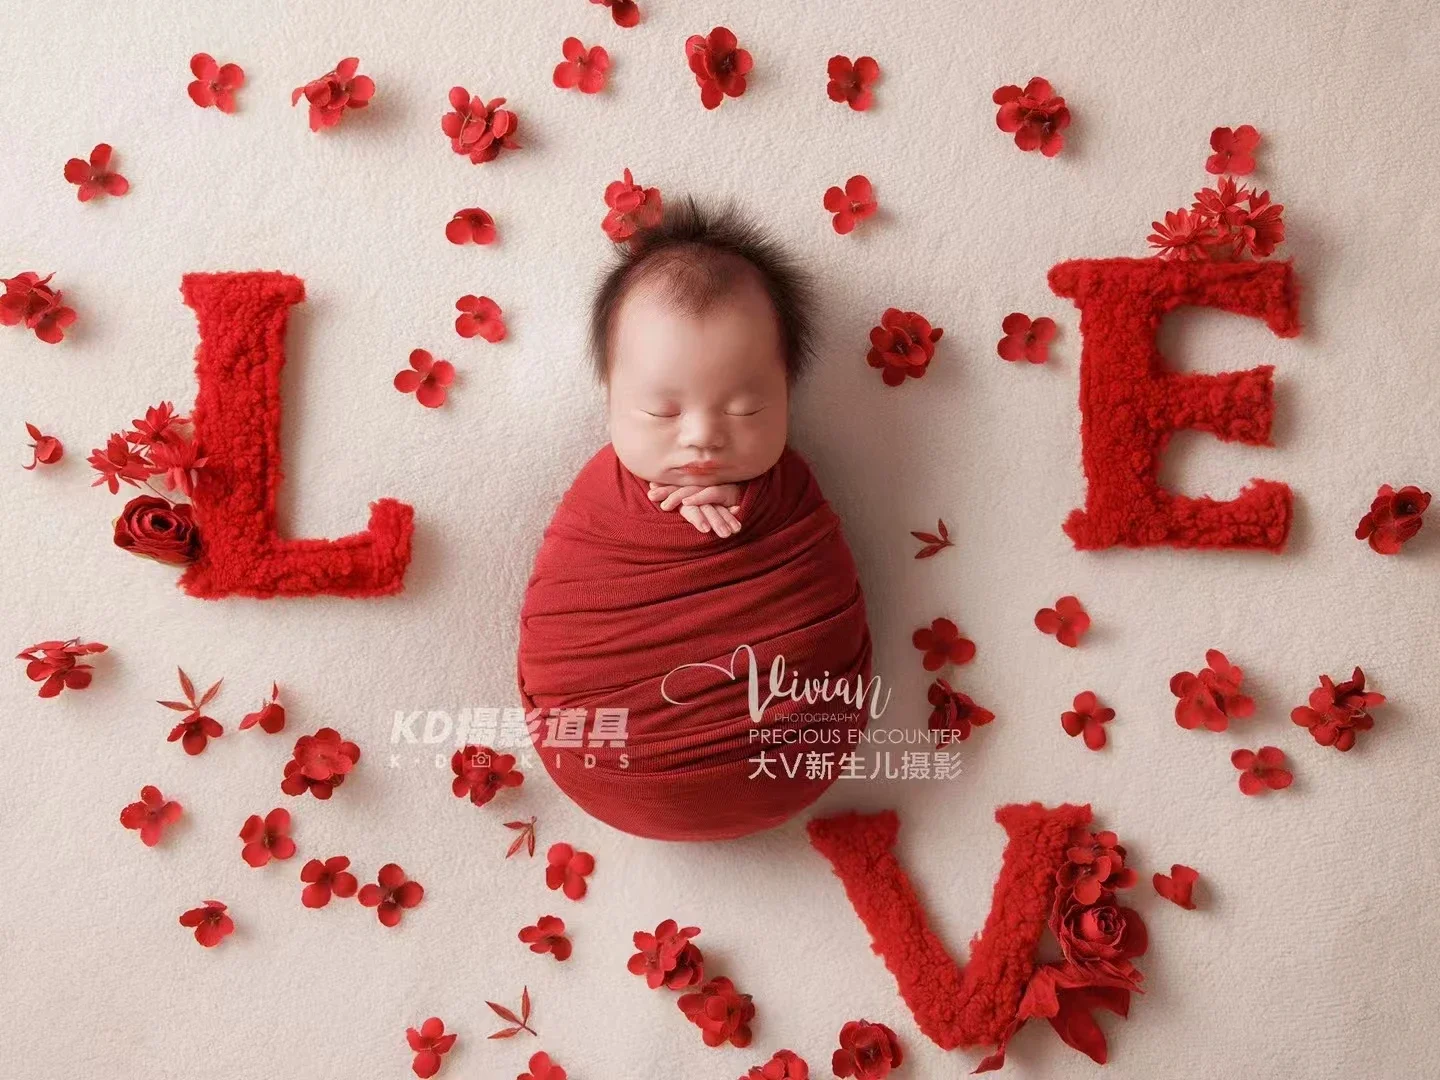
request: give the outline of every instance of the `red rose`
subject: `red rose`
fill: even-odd
[[[883,1080],[903,1062],[902,1050],[893,1031],[883,1024],[875,1024],[863,1019],[848,1022],[842,1027],[839,1037],[840,1047],[832,1054],[832,1070],[837,1077],[859,1080]]]
[[[1130,909],[1113,905],[1113,894],[1107,894],[1095,905],[1072,904],[1064,913],[1059,923],[1056,935],[1066,959],[1083,966],[1102,964],[1121,971],[1129,970],[1131,959],[1144,953],[1148,944],[1146,929],[1138,915]]]
[[[172,565],[192,563],[199,553],[200,535],[193,519],[192,508],[187,504],[172,504],[157,496],[138,496],[128,502],[114,524],[114,544],[137,555]]]

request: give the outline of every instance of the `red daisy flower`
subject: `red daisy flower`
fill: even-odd
[[[77,637],[65,641],[55,640],[40,642],[17,654],[17,659],[27,660],[26,677],[42,684],[37,695],[42,698],[56,697],[63,689],[82,690],[90,685],[93,672],[92,665],[78,662],[78,658],[107,651],[108,646],[97,643],[81,643]]]
[[[106,448],[92,450],[88,462],[100,475],[91,486],[106,485],[112,494],[117,493],[120,481],[137,488],[154,474],[154,468],[144,454],[133,449],[123,434],[113,432],[109,437]]]
[[[894,1032],[885,1025],[862,1019],[848,1022],[842,1028],[839,1035],[840,1047],[832,1054],[832,1070],[836,1077],[860,1080],[882,1080],[903,1063],[902,1049]]]
[[[785,1048],[775,1052],[771,1059],[762,1065],[752,1066],[742,1080],[809,1080],[809,1065],[793,1051]]]
[[[225,904],[213,899],[205,901],[203,906],[190,909],[178,916],[180,925],[194,929],[194,937],[202,946],[213,947],[234,931],[234,924],[231,916],[227,914]]]
[[[518,126],[518,118],[515,112],[499,108],[507,101],[503,96],[485,102],[478,96],[472,97],[464,87],[456,86],[449,91],[451,110],[442,117],[442,130],[450,138],[453,152],[462,155],[468,155],[472,163],[477,164],[490,161],[497,157],[501,149],[521,149],[515,136]]]
[[[377,917],[384,926],[393,927],[401,921],[403,910],[413,908],[422,901],[424,890],[419,883],[409,880],[401,867],[393,862],[380,867],[376,883],[369,883],[360,888],[358,896],[361,905],[377,908]]]
[[[430,1017],[424,1021],[418,1030],[413,1027],[407,1028],[406,1036],[409,1047],[416,1055],[412,1064],[413,1073],[424,1080],[435,1075],[441,1064],[441,1057],[453,1047],[457,1037],[455,1033],[445,1034],[443,1021],[437,1017]]]
[[[1063,130],[1069,126],[1070,114],[1063,97],[1056,96],[1047,80],[1035,76],[1023,89],[1013,84],[1000,87],[992,95],[993,102],[1000,106],[996,117],[997,127],[1008,133],[1013,132],[1015,145],[1026,152],[1039,148],[1044,156],[1053,157],[1061,151],[1064,141]]]
[[[1254,700],[1238,692],[1244,675],[1242,669],[1231,664],[1222,652],[1212,649],[1206,652],[1207,668],[1197,673],[1181,672],[1173,676],[1170,683],[1171,692],[1179,699],[1175,711],[1176,722],[1183,728],[1192,729],[1202,726],[1213,731],[1226,731],[1231,719],[1244,719],[1254,713]]]
[[[731,980],[725,977],[714,977],[699,989],[680,996],[676,1004],[687,1018],[701,1029],[703,1040],[706,1046],[717,1047],[728,1042],[739,1049],[750,1045],[752,1035],[749,1025],[756,1012],[750,994],[741,994],[735,988]]]
[[[645,188],[633,181],[631,172],[627,167],[623,172],[623,180],[611,182],[605,189],[604,200],[609,210],[601,224],[602,230],[616,243],[628,240],[638,229],[652,227],[660,222],[662,215],[662,199],[660,189],[653,187]]]
[[[324,800],[331,797],[334,788],[341,785],[360,757],[360,749],[355,743],[343,740],[338,730],[326,727],[298,738],[293,749],[293,759],[286,763],[281,788],[288,795],[299,795],[308,790],[317,798]]]
[[[1237,749],[1231,755],[1232,764],[1242,772],[1239,778],[1239,789],[1247,796],[1259,795],[1268,789],[1280,790],[1290,786],[1293,780],[1293,774],[1284,767],[1286,760],[1285,754],[1278,747],[1266,746],[1256,751]]]
[[[221,66],[208,54],[202,52],[194,55],[190,61],[190,69],[195,78],[187,87],[187,92],[194,103],[203,108],[214,106],[224,113],[233,113],[235,109],[235,91],[244,85],[245,78],[243,69],[238,64],[228,63]]]
[[[496,229],[492,216],[486,211],[478,207],[458,210],[446,227],[446,237],[452,243],[458,245],[473,243],[480,245],[488,245],[496,239]]]
[[[455,368],[448,360],[435,360],[428,350],[416,348],[409,355],[410,370],[403,370],[394,375],[393,386],[402,393],[414,393],[418,401],[427,408],[437,408],[445,403],[448,388],[454,382]]]
[[[139,831],[141,840],[146,846],[153,847],[159,842],[164,828],[178,820],[182,814],[181,804],[165,799],[158,788],[152,785],[141,788],[139,801],[127,805],[120,813],[120,822],[126,829]]]
[[[285,808],[273,808],[263,819],[257,814],[249,816],[240,831],[239,838],[246,844],[242,850],[242,858],[250,867],[259,868],[268,864],[272,857],[281,860],[289,859],[295,854],[296,846],[289,834],[291,823],[291,816]]]
[[[823,200],[825,209],[833,214],[832,225],[836,232],[843,235],[852,231],[856,223],[873,215],[878,210],[870,181],[863,175],[856,174],[848,179],[843,190],[835,185],[826,190]]]
[[[867,111],[873,103],[872,84],[879,78],[880,70],[877,62],[870,56],[861,56],[852,63],[850,59],[842,55],[834,55],[827,62],[827,94],[831,101],[847,103],[855,111]]]
[[[1375,721],[1368,710],[1385,702],[1385,695],[1365,690],[1365,674],[1357,665],[1350,679],[1337,684],[1327,675],[1320,675],[1320,685],[1310,692],[1308,705],[1295,708],[1291,714],[1293,723],[1308,729],[1317,743],[1323,746],[1334,746],[1341,751],[1347,751],[1355,745],[1356,731],[1371,730]]]
[[[531,1056],[528,1063],[528,1071],[519,1075],[516,1080],[566,1080],[567,1074],[565,1069],[553,1062],[548,1053],[541,1051]]]
[[[689,66],[701,91],[702,104],[708,110],[718,107],[725,96],[740,97],[746,90],[746,75],[752,70],[753,62],[750,52],[739,47],[735,36],[727,27],[717,26],[707,35],[692,35],[685,42],[685,51]]]
[[[1152,882],[1155,892],[1162,897],[1187,910],[1193,910],[1196,906],[1192,898],[1193,887],[1198,880],[1198,874],[1194,869],[1182,864],[1173,864],[1169,875],[1156,872],[1153,876]]]
[[[332,71],[292,91],[292,108],[303,95],[309,104],[309,128],[313,131],[332,128],[341,123],[346,109],[361,109],[367,107],[376,91],[375,83],[370,77],[356,74],[359,62],[358,58],[350,57],[341,60]]]
[[[452,782],[452,793],[461,799],[468,795],[474,806],[484,806],[503,788],[519,787],[523,782],[524,774],[515,768],[515,755],[501,754],[486,746],[468,744],[452,755],[451,764],[456,777]]]
[[[563,89],[577,88],[584,93],[595,93],[603,89],[611,60],[606,50],[597,44],[587,51],[579,39],[572,36],[564,39],[561,49],[565,59],[555,67],[552,78],[555,85]]]
[[[87,202],[101,194],[122,196],[129,190],[129,184],[125,177],[110,170],[112,146],[101,142],[93,148],[87,161],[80,158],[72,158],[67,161],[64,170],[65,179],[78,187],[77,196],[80,202]]]
[[[912,645],[924,653],[923,665],[926,671],[938,671],[945,663],[960,664],[968,663],[974,656],[976,651],[974,643],[968,639],[960,636],[958,628],[953,621],[943,617],[934,619],[929,627],[915,630],[912,635]]]
[[[54,274],[41,278],[34,272],[26,271],[13,278],[0,279],[5,287],[5,293],[0,298],[0,324],[9,326],[22,324],[44,342],[54,344],[63,340],[65,330],[76,321],[76,314],[72,308],[61,304],[62,291],[50,289],[48,284]]]
[[[994,720],[994,713],[979,706],[967,695],[954,688],[943,678],[937,677],[930,687],[927,696],[932,708],[928,722],[928,729],[933,732],[947,732],[946,740],[961,741],[968,739],[973,726],[981,726]]]
[[[1156,257],[1189,261],[1208,259],[1217,239],[1217,235],[1213,218],[1184,208],[1165,213],[1165,222],[1152,221],[1152,227],[1155,231],[1147,237],[1148,242],[1158,249]]]
[[[1102,726],[1115,718],[1114,710],[1107,707],[1100,707],[1097,696],[1092,691],[1084,691],[1073,698],[1073,710],[1062,712],[1062,726],[1066,733],[1073,737],[1082,733],[1086,746],[1092,750],[1099,750],[1106,745],[1106,732]]]
[[[466,294],[457,300],[455,306],[462,313],[456,318],[455,327],[458,334],[466,338],[472,338],[478,335],[493,343],[503,340],[507,333],[500,306],[489,297]]]
[[[590,0],[595,4],[599,4],[609,8],[615,23],[620,26],[626,28],[634,27],[640,20],[640,12],[636,0]]]
[[[152,474],[162,478],[168,490],[178,489],[188,497],[192,497],[199,470],[205,466],[208,459],[196,441],[177,437],[159,442],[150,447],[149,454]]]
[[[1253,152],[1260,142],[1260,135],[1254,127],[1247,124],[1233,130],[1228,127],[1216,127],[1210,135],[1210,145],[1213,152],[1206,162],[1206,171],[1213,174],[1231,173],[1235,175],[1247,175],[1256,168]]]
[[[278,701],[278,684],[273,683],[270,699],[264,702],[259,710],[245,715],[239,725],[241,731],[257,725],[268,734],[276,734],[285,727],[286,719],[285,709]]]
[[[871,367],[883,369],[882,378],[887,386],[898,386],[908,377],[918,378],[924,375],[935,352],[935,343],[943,336],[943,328],[933,327],[921,314],[892,307],[882,313],[881,323],[870,331],[871,347],[867,355],[867,362]]]
[[[1430,502],[1430,494],[1413,485],[1396,490],[1386,483],[1380,487],[1368,513],[1361,518],[1355,533],[1356,539],[1367,539],[1372,550],[1384,555],[1398,554],[1405,543],[1419,532],[1423,524],[1423,516]]]
[[[1055,636],[1061,644],[1071,648],[1078,647],[1080,640],[1090,627],[1091,620],[1080,601],[1072,595],[1059,597],[1053,608],[1041,608],[1034,617],[1035,625],[1041,632]]]
[[[1271,204],[1268,190],[1259,193],[1247,192],[1243,218],[1232,231],[1236,241],[1238,253],[1242,254],[1247,250],[1257,258],[1264,258],[1272,254],[1276,246],[1284,241],[1283,204]]]
[[[302,892],[302,904],[308,908],[321,908],[328,905],[332,897],[349,898],[356,894],[359,885],[356,877],[348,871],[350,860],[344,856],[335,856],[325,860],[311,859],[302,868],[299,879],[307,885]]]
[[[579,900],[586,894],[587,888],[586,878],[595,870],[594,856],[584,851],[576,851],[569,843],[556,843],[550,847],[547,853],[546,882],[548,888],[552,890],[563,889],[564,895],[573,900]]]
[[[539,917],[536,924],[523,927],[518,933],[519,940],[530,945],[530,951],[539,954],[550,953],[558,961],[564,961],[572,955],[572,943],[565,934],[565,924],[560,918],[551,915]]]
[[[1018,361],[1023,359],[1035,364],[1045,363],[1048,359],[1048,348],[1056,333],[1056,323],[1048,316],[1032,320],[1026,315],[1018,312],[1009,314],[1002,322],[1002,329],[1005,335],[997,344],[998,355],[1006,361]]]
[[[63,456],[63,445],[57,437],[43,434],[34,424],[26,422],[25,427],[33,442],[28,446],[32,451],[32,463],[21,467],[27,471],[33,470],[39,465],[49,465],[58,462]]]
[[[653,934],[642,931],[634,932],[633,941],[638,951],[628,959],[627,968],[632,974],[644,976],[651,990],[665,985],[672,989],[683,989],[703,982],[703,955],[691,940],[701,932],[699,927],[689,926],[681,928],[674,919],[666,919],[657,926]]]

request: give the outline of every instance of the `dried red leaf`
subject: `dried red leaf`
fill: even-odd
[[[507,1007],[491,1001],[485,1002],[495,1013],[515,1026],[491,1034],[487,1038],[494,1039],[511,1037],[522,1030],[538,1036],[537,1032],[527,1024],[530,1011],[530,1000],[527,987],[522,988],[521,1015],[517,1016],[514,1012]]]
[[[179,740],[187,754],[197,755],[203,752],[210,738],[217,738],[224,734],[222,725],[214,719],[201,714],[201,709],[214,698],[223,680],[217,680],[197,702],[195,695],[195,689],[190,679],[182,669],[177,668],[180,685],[186,700],[182,702],[161,700],[156,702],[170,709],[186,713],[186,717],[176,724],[168,734],[167,741],[173,742]]]
[[[513,821],[505,822],[505,827],[520,831],[505,853],[507,859],[519,851],[522,846],[526,846],[528,856],[533,858],[536,844],[536,819],[533,815],[528,821]]]
[[[917,531],[911,531],[911,535],[926,545],[915,554],[914,558],[919,559],[932,557],[939,551],[947,547],[954,546],[949,536],[947,527],[942,519],[938,519],[937,533],[932,533]]]
[[[56,697],[64,689],[82,690],[89,686],[92,678],[92,665],[79,662],[79,657],[105,652],[109,646],[97,643],[83,643],[77,637],[66,640],[48,640],[33,645],[17,654],[17,659],[27,661],[26,675],[31,681],[42,683],[37,695],[42,698]]]

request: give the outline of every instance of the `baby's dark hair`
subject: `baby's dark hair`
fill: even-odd
[[[666,299],[685,314],[698,316],[733,292],[751,273],[769,296],[777,317],[788,381],[792,387],[812,363],[814,330],[812,312],[814,287],[807,271],[780,243],[742,213],[732,200],[717,209],[702,209],[690,195],[679,201],[665,206],[659,224],[637,230],[627,242],[615,244],[620,257],[605,270],[591,300],[590,346],[597,381],[608,384],[610,341],[614,319],[627,293],[644,283],[663,283]]]

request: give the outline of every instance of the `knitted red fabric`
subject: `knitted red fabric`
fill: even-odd
[[[1077,549],[1098,549],[1116,545],[1283,549],[1291,522],[1291,492],[1284,483],[1255,479],[1230,501],[1181,496],[1160,488],[1157,477],[1161,456],[1174,430],[1189,428],[1211,432],[1223,440],[1268,446],[1274,408],[1271,365],[1220,374],[1167,372],[1155,339],[1163,315],[1181,305],[1207,306],[1262,319],[1281,338],[1299,333],[1297,289],[1289,261],[1215,262],[1114,258],[1063,262],[1049,270],[1049,282],[1056,295],[1073,298],[1081,311],[1080,403],[1083,465],[1088,484],[1085,509],[1073,511],[1063,527]]]
[[[829,860],[872,939],[872,949],[882,957],[922,1032],[943,1049],[996,1044],[1007,1034],[1036,964],[1036,952],[1052,906],[1056,872],[1065,861],[1070,828],[1091,822],[1091,807],[1063,804],[1052,809],[1037,803],[1003,805],[994,815],[1009,837],[983,931],[971,944],[969,964],[960,967],[928,925],[926,914],[905,872],[892,852],[900,823],[894,811],[866,815],[848,813],[807,823],[812,845]]]
[[[285,360],[284,338],[289,306],[305,299],[302,280],[276,272],[185,274],[181,290],[185,303],[196,311],[200,340],[196,355],[197,391],[193,415],[194,432],[208,459],[200,471],[191,502],[202,539],[200,557],[185,570],[179,582],[191,596],[204,597],[333,594],[351,596],[381,595],[399,591],[410,556],[413,509],[390,498],[372,503],[368,529],[336,540],[281,538],[275,524],[276,495],[282,479],[279,428],[281,415],[280,372]]]
[[[579,472],[546,529],[522,605],[517,670],[519,692],[527,710],[584,709],[586,746],[549,747],[549,725],[537,720],[531,735],[553,780],[586,812],[624,832],[671,841],[732,838],[776,825],[816,800],[834,778],[808,777],[801,761],[807,750],[832,750],[835,761],[852,746],[849,733],[863,729],[871,712],[838,699],[798,704],[787,695],[765,708],[757,725],[749,712],[750,659],[739,647],[753,648],[760,704],[770,692],[787,693],[790,678],[769,686],[775,656],[802,681],[829,676],[832,689],[843,676],[851,688],[871,679],[871,642],[859,578],[838,518],[821,493],[805,460],[789,446],[769,472],[745,483],[738,513],[744,528],[729,539],[701,533],[676,512],[662,510],[647,498],[648,483],[626,469],[608,443]],[[591,745],[597,709],[629,709],[625,745]],[[762,733],[805,730],[831,742],[781,745],[761,742]],[[762,752],[769,754],[771,775],[750,777]],[[670,674],[681,665],[713,665]]]

